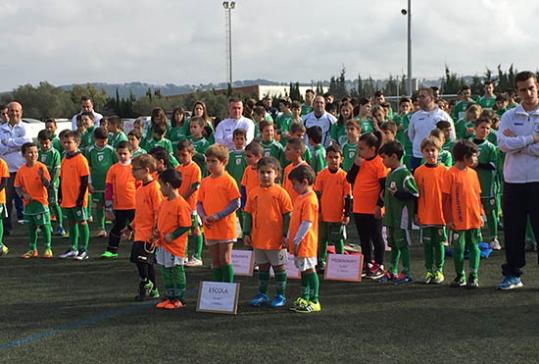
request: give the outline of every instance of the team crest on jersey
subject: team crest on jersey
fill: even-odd
[[[47,156],[46,155],[42,155],[41,158],[41,160],[43,163],[46,162]]]
[[[238,158],[236,160],[236,165],[240,165],[241,164],[241,160],[242,159]]]
[[[104,157],[104,155],[98,155],[98,161],[101,161],[99,162],[103,161]]]
[[[352,152],[349,152],[349,158],[353,158],[355,156],[355,152],[354,151],[350,151]]]

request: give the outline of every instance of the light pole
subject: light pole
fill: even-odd
[[[401,14],[407,16],[407,92],[410,97],[413,91],[412,86],[412,50],[411,27],[411,0],[408,0],[408,4],[407,9],[401,9]]]
[[[231,12],[235,7],[236,4],[235,1],[224,1],[223,6],[225,10],[226,34],[226,59],[228,75],[228,80],[229,86],[231,89],[233,80],[232,75],[232,47],[231,16]]]

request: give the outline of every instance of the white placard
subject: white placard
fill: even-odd
[[[334,254],[328,254],[327,259],[327,264],[325,268],[324,277],[325,280],[330,280],[354,282],[361,282],[361,274],[363,263],[363,254],[356,255]]]
[[[239,283],[211,282],[213,281],[204,281],[200,282],[197,306],[197,312],[205,312],[229,314],[237,314],[237,308],[239,293]]]
[[[240,276],[253,276],[254,260],[254,256],[253,251],[247,250],[232,250],[232,262],[234,270],[234,274]]]
[[[297,268],[294,263],[294,255],[288,254],[287,259],[286,265],[287,279],[301,279],[301,273]],[[270,269],[270,276],[274,278],[274,273],[273,268],[272,266]]]

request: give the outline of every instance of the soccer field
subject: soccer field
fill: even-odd
[[[187,268],[187,306],[184,310],[165,311],[154,309],[155,300],[139,303],[133,301],[138,285],[137,269],[127,260],[130,243],[124,242],[120,249],[121,257],[114,262],[97,259],[107,243],[92,237],[89,260],[85,262],[35,259],[26,262],[18,257],[26,250],[26,229],[20,226],[5,240],[10,249],[9,255],[0,259],[1,294],[0,327],[0,363],[78,362],[82,363],[193,362],[367,362],[374,363],[405,362],[457,362],[461,363],[488,362],[539,362],[538,342],[539,336],[539,273],[535,253],[528,253],[529,264],[523,279],[525,287],[517,291],[501,292],[493,289],[499,278],[503,252],[497,252],[480,264],[480,288],[473,290],[449,288],[449,281],[454,278],[452,258],[446,260],[446,283],[440,286],[427,286],[418,282],[403,286],[386,285],[367,280],[358,284],[321,281],[320,293],[322,308],[320,313],[301,315],[285,309],[254,309],[247,304],[257,291],[256,278],[237,277],[241,286],[238,316],[196,313],[196,291],[199,281],[212,279],[209,268]],[[419,282],[423,274],[421,248],[414,242],[412,265],[414,276]],[[299,281],[289,280],[287,292],[289,299],[299,295]],[[68,247],[68,239],[56,239],[53,243],[54,252],[59,255]]]

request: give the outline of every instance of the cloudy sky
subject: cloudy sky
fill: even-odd
[[[46,80],[57,85],[92,81],[194,84],[226,81],[225,52],[225,16],[221,0],[1,0],[0,5],[0,53],[1,91],[9,90],[21,84]],[[262,78],[278,81],[305,81],[328,79],[345,65],[350,79],[360,73],[365,77],[383,78],[406,71],[406,17],[401,15],[400,9],[406,6],[406,0],[338,0],[334,1],[312,0],[238,0],[233,15],[233,32],[234,80]],[[442,75],[444,63],[459,74],[482,74],[486,66],[493,69],[500,63],[505,69],[513,62],[518,69],[538,69],[539,23],[536,18],[539,11],[539,2],[534,0],[458,0],[446,1],[412,0],[414,76],[421,78],[433,78]]]

